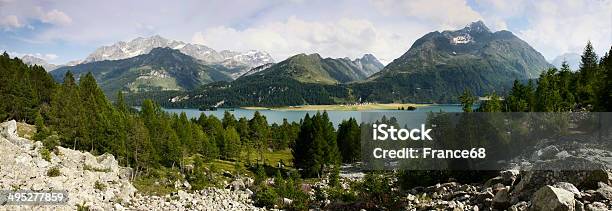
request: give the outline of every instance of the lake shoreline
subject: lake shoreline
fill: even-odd
[[[407,109],[410,107],[414,107],[418,110],[420,107],[424,107],[431,106],[437,104],[425,104],[403,103],[397,103],[383,104],[374,103],[370,104],[346,105],[341,104],[329,105],[311,105],[293,106],[271,107],[267,107],[251,106],[241,107],[241,109],[252,110],[264,110],[287,111],[344,111],[357,111],[380,110],[400,110],[397,108],[402,108]]]

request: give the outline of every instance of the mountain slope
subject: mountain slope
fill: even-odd
[[[202,61],[207,64],[222,65],[228,70],[233,78],[237,78],[250,69],[274,61],[268,53],[260,51],[252,50],[244,52],[239,52],[224,50],[220,52],[206,46],[197,44],[186,43],[179,41],[171,40],[155,35],[155,36],[144,38],[140,37],[127,42],[121,41],[109,46],[103,46],[97,49],[81,62],[80,64],[98,61],[111,60],[117,60],[129,58],[149,53],[152,49],[165,47],[179,50],[181,52]]]
[[[310,83],[331,84],[352,82],[365,79],[373,72],[377,72],[382,64],[371,55],[364,56],[365,59],[357,59],[353,61],[347,58],[334,59],[332,58],[323,58],[318,54],[298,54],[279,63],[271,66],[262,71],[249,74],[249,78],[256,75],[272,75],[281,76],[294,79],[303,83]],[[241,79],[246,80],[246,77]]]
[[[352,97],[347,83],[362,80],[372,73],[378,71],[382,65],[373,55],[366,55],[362,58],[354,60],[344,58],[338,59],[322,58],[317,54],[298,54],[279,63],[264,65],[254,68],[241,77],[230,83],[225,82],[211,83],[191,92],[177,96],[172,96],[159,102],[168,107],[196,107],[225,106],[229,107],[253,105],[278,106],[312,104],[332,104],[351,101]]]
[[[478,95],[481,95],[495,91],[504,93],[513,80],[517,79],[521,80],[538,77],[541,71],[551,67],[542,55],[526,43],[508,31],[491,32],[481,21],[477,21],[460,30],[453,31],[431,32],[416,41],[406,53],[386,66],[383,70],[370,77],[367,82],[355,86],[355,91],[364,99],[371,101],[434,102],[456,102],[457,97],[466,88]]]
[[[56,80],[61,81],[64,75],[67,71],[71,71],[77,78],[86,73],[91,71],[101,87],[107,95],[114,95],[118,90],[134,92],[153,91],[184,90],[193,89],[204,84],[216,81],[227,81],[231,80],[230,75],[226,72],[226,68],[219,65],[204,65],[199,61],[174,49],[166,48],[154,48],[149,53],[126,59],[118,60],[111,60],[92,62],[69,67],[63,67],[50,72]]]

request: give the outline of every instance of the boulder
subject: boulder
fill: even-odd
[[[580,192],[573,184],[565,182],[559,182],[555,184],[554,187],[563,189],[573,193],[575,198],[581,198],[581,194]]]
[[[612,187],[604,183],[600,182],[599,184],[599,188],[596,191],[597,198],[598,198],[601,200],[605,200],[612,201]]]
[[[608,185],[612,185],[612,172],[608,170],[600,169],[596,169],[598,170],[591,171],[589,175],[586,178],[581,184],[581,186],[587,188],[591,189],[595,189],[598,187],[598,183],[602,182]]]
[[[511,207],[507,209],[510,211],[523,211],[528,209],[528,203],[523,201],[521,202],[520,202],[511,206]]]
[[[594,202],[594,203],[586,205],[585,211],[609,211],[608,206],[607,207],[604,203],[598,202]]]
[[[560,151],[556,146],[552,145],[551,145],[537,151],[537,158],[540,160],[547,160],[556,158],[556,156]]]
[[[532,210],[551,211],[571,211],[575,210],[575,201],[573,192],[547,185],[541,188],[533,195],[531,208]]]
[[[232,182],[231,182],[228,187],[231,190],[244,190],[246,187],[243,181],[241,180],[236,180]]]
[[[509,192],[507,188],[503,188],[498,191],[497,192],[494,197],[492,203],[493,208],[503,210],[507,209],[511,204],[510,205],[510,201]]]

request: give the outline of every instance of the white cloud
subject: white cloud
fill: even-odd
[[[19,28],[23,26],[23,25],[15,15],[9,15],[0,18],[0,27],[2,27],[6,30],[9,30],[15,28]]]
[[[405,38],[374,26],[370,21],[355,19],[344,19],[328,22],[320,22],[304,21],[293,16],[282,22],[274,22],[241,30],[222,26],[210,28],[201,32],[197,32],[193,35],[192,42],[206,45],[216,49],[231,49],[242,50],[255,49],[267,51],[278,61],[283,60],[290,56],[300,53],[319,53],[325,57],[349,57],[354,58],[359,57],[366,53],[372,53],[384,61],[389,61],[397,57],[407,50],[408,46],[400,44],[408,42]]]
[[[599,53],[607,52],[612,42],[612,1],[608,0],[602,1],[591,1],[587,3],[569,0],[559,1],[553,1],[549,0],[533,2],[529,5],[531,9],[525,18],[529,21],[529,25],[526,29],[517,31],[517,35],[541,52],[546,58],[550,60],[561,54],[571,52],[580,54],[589,39]]]
[[[450,28],[451,29],[465,25],[474,21],[482,19],[481,15],[470,7],[465,0],[452,0],[442,1],[420,0],[413,0],[409,1],[401,0],[377,0],[373,2],[381,13],[388,15],[406,16],[426,21],[444,29]]]
[[[50,10],[52,11],[45,12],[40,8],[38,8],[39,17],[42,22],[47,23],[59,25],[67,25],[71,23],[72,23],[72,19],[67,15],[63,12],[56,9]]]

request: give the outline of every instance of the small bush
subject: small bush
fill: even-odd
[[[255,206],[262,207],[273,208],[276,203],[278,200],[278,195],[273,188],[271,188],[264,186],[254,195],[254,202]]]
[[[54,151],[55,151],[60,144],[59,136],[54,132],[53,134],[45,138],[44,139],[42,142],[44,147],[49,150]]]
[[[89,206],[87,206],[83,204],[78,204],[76,205],[77,207],[77,211],[89,211]]]
[[[96,181],[94,185],[94,188],[98,190],[102,191],[106,190],[106,185],[100,182],[101,181]]]
[[[39,149],[39,152],[42,158],[47,161],[50,162],[51,162],[51,155],[50,151],[46,148],[42,147],[44,148]]]
[[[61,175],[61,173],[59,167],[55,166],[56,167],[51,167],[47,172],[47,176],[52,177],[56,177]]]

